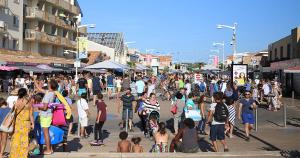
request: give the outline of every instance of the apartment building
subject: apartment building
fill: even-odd
[[[0,48],[4,49],[17,50],[22,50],[23,48],[23,0],[0,0]]]
[[[285,91],[290,94],[291,90],[293,90],[300,95],[300,73],[298,73],[300,70],[300,27],[297,27],[291,30],[291,34],[270,44],[269,43],[268,50],[269,56],[268,60],[270,64],[271,71],[273,71],[275,75],[282,84]],[[293,70],[294,71],[289,71],[289,70]]]
[[[81,18],[81,11],[79,6],[77,0],[25,0],[24,3],[24,42],[23,49],[30,52],[37,53],[43,56],[53,56],[62,57],[67,55],[64,54],[64,50],[76,50],[77,46],[76,42],[77,32],[76,26],[80,24]],[[73,57],[75,54],[69,54],[68,57]],[[80,33],[84,33],[85,29]]]

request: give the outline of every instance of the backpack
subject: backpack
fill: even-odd
[[[200,92],[204,92],[206,87],[205,86],[204,82],[201,82],[199,86]]]
[[[216,108],[215,106],[215,111],[213,117],[214,115],[214,120],[218,122],[226,122],[227,118],[228,120],[229,112],[227,108],[224,103],[217,103]]]

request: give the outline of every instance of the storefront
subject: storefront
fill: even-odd
[[[300,73],[296,73],[298,67],[300,70],[300,59],[290,59],[292,60],[288,60],[276,62],[271,63],[271,69],[275,74],[275,75],[280,82],[281,82],[283,89],[284,92],[286,96],[290,96],[292,95],[292,91],[295,91],[296,93],[296,94],[300,95]]]

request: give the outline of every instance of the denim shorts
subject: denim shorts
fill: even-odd
[[[224,140],[225,138],[225,132],[224,134],[225,130],[225,124],[218,124],[214,125],[211,125],[210,132],[210,140],[213,141],[220,140]]]
[[[128,109],[128,119],[132,119],[133,117],[133,110],[132,109]],[[127,109],[123,109],[122,114],[122,120],[126,120],[126,116],[127,112],[126,113]]]

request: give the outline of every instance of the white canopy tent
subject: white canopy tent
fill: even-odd
[[[141,64],[136,64],[136,69],[139,70],[148,70],[151,69]]]
[[[220,69],[215,67],[216,66],[210,65],[206,65],[202,67],[201,70],[207,70],[216,71],[220,71]]]
[[[121,69],[124,70],[122,71],[127,70],[131,68],[127,66],[114,61],[107,60],[102,62],[101,62],[85,67],[85,69]]]

